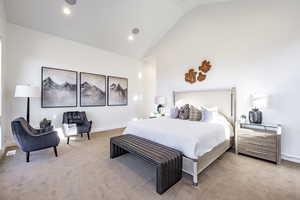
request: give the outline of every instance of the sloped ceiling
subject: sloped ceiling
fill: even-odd
[[[69,16],[65,16],[62,12],[63,7],[67,5],[64,0],[5,0],[8,21],[12,23],[65,38],[83,43],[99,48],[117,53],[121,55],[138,58],[142,58],[147,50],[153,46],[185,13],[201,4],[217,2],[223,0],[77,0],[76,6],[69,6],[73,13]],[[141,31],[134,41],[129,42],[127,38],[131,31],[134,27],[138,27]]]

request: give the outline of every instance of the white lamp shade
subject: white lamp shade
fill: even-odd
[[[39,87],[35,87],[27,85],[17,85],[15,91],[15,97],[40,97],[40,92]]]
[[[159,96],[155,97],[155,104],[160,105],[165,105],[166,103],[166,98],[162,96]]]
[[[260,108],[258,109],[267,108],[268,106],[269,100],[269,96],[265,94],[252,94],[250,98],[251,102],[251,106],[255,108]]]

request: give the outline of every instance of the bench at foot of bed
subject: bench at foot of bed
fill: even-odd
[[[182,153],[179,151],[151,141],[140,137],[128,134],[114,137],[110,138],[110,158],[114,158],[122,155],[129,152],[147,161],[152,164],[156,167],[156,189],[157,193],[162,194],[182,178]]]

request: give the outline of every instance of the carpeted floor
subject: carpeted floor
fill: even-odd
[[[156,200],[161,199],[196,200],[236,200],[279,200],[300,199],[300,165],[284,161],[280,166],[271,163],[227,152],[202,173],[199,177],[199,186],[195,188],[191,185],[191,176],[185,174],[182,180],[162,195],[158,195],[155,191],[155,168],[129,154],[112,160],[109,159],[109,137],[120,134],[122,130],[116,130],[93,134],[89,142],[85,136],[83,139],[79,137],[71,141],[70,145],[66,145],[66,141],[62,141],[58,148],[59,157],[55,157],[52,149],[32,153],[30,163],[25,163],[25,153],[18,151],[16,156],[7,157],[0,162],[0,200],[63,200],[98,200],[103,199],[107,200],[136,199]]]

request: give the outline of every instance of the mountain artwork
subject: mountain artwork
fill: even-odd
[[[81,72],[80,75],[80,106],[84,107],[87,106],[105,106],[106,104],[106,76],[97,74],[85,73]]]
[[[42,108],[61,107],[77,107],[77,72],[73,71],[57,69],[54,68],[42,67],[42,99],[41,104]]]
[[[111,106],[122,106],[128,105],[128,80],[127,78],[123,78],[110,76],[108,78],[108,105]]]

